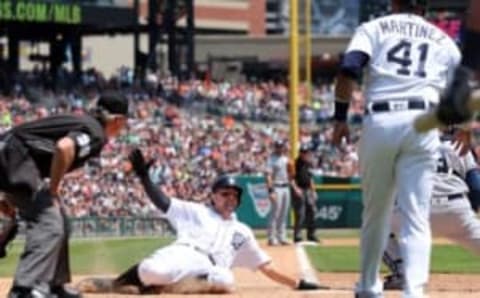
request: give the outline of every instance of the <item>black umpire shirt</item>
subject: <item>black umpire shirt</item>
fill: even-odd
[[[50,172],[52,159],[57,141],[64,137],[69,137],[74,141],[75,147],[75,155],[73,163],[68,171],[71,171],[82,166],[90,157],[98,156],[107,140],[104,130],[99,121],[89,115],[80,116],[70,115],[61,115],[57,116],[53,116],[25,123],[15,127],[10,131],[17,139],[21,141],[28,150],[43,177],[50,177]]]
[[[312,175],[310,169],[311,169],[311,165],[310,163],[305,161],[301,158],[300,157],[296,159],[295,166],[295,181],[298,186],[303,189],[307,189],[310,188],[311,184]]]

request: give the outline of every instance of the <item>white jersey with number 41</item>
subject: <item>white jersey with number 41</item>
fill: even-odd
[[[400,98],[404,98],[408,96],[420,96],[433,103],[438,103],[439,95],[446,86],[461,58],[460,52],[454,41],[441,30],[418,15],[403,13],[391,15],[376,19],[361,25],[355,33],[346,52],[359,51],[366,53],[371,59],[367,71],[368,89],[364,91],[367,102]]]

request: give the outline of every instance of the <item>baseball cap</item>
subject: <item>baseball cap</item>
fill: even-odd
[[[128,115],[129,108],[128,99],[124,95],[119,92],[110,91],[101,94],[99,98],[97,103],[97,107],[105,110],[112,114],[120,114],[126,116]]]

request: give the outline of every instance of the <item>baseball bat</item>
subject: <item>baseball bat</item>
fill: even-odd
[[[440,128],[445,125],[440,122],[436,116],[436,112],[437,111],[433,110],[421,115],[415,119],[414,124],[415,130],[420,133],[424,133],[433,129]],[[473,112],[480,111],[480,90],[475,90],[472,94],[468,103],[468,109]]]

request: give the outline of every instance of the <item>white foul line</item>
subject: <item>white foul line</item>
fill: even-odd
[[[302,243],[298,243],[294,246],[296,246],[296,252],[297,258],[300,268],[300,273],[301,275],[305,280],[319,284],[319,282],[316,275],[314,270],[308,258],[304,248],[304,244]]]

